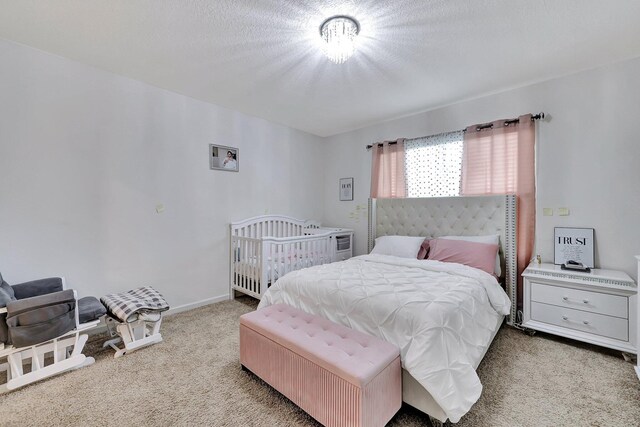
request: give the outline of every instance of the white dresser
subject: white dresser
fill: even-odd
[[[638,326],[638,308],[636,284],[626,273],[612,270],[594,269],[589,273],[566,271],[553,264],[537,264],[533,263],[524,271],[524,316],[522,326],[528,328],[574,339],[634,354],[637,354]]]

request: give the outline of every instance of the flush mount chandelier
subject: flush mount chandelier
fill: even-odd
[[[360,29],[359,23],[355,19],[348,16],[341,15],[328,18],[320,25],[320,33],[323,43],[323,49],[328,58],[335,63],[339,64],[343,63],[352,56],[355,50],[355,41]]]

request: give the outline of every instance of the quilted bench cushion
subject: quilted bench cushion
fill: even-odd
[[[376,337],[371,336],[334,323],[326,319],[306,313],[284,304],[277,304],[241,316],[240,324],[249,328],[357,386],[363,387],[392,362],[399,357],[399,351],[397,347]]]

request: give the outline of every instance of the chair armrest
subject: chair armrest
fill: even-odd
[[[6,308],[9,316],[14,316],[25,312],[57,305],[57,304],[72,303],[76,302],[75,290],[65,290],[21,299],[17,299],[8,303]]]
[[[6,322],[10,339],[13,345],[17,348],[36,345],[64,335],[78,327],[78,316],[75,290],[65,290],[63,291],[12,301],[7,304]]]
[[[20,284],[14,285],[12,287],[15,293],[16,300],[49,294],[55,292],[59,292],[63,290],[63,282],[61,278],[47,278],[28,282]]]

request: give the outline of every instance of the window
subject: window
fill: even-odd
[[[409,140],[405,140],[405,160],[407,197],[447,197],[460,195],[463,148],[463,131],[456,131],[447,133]]]

